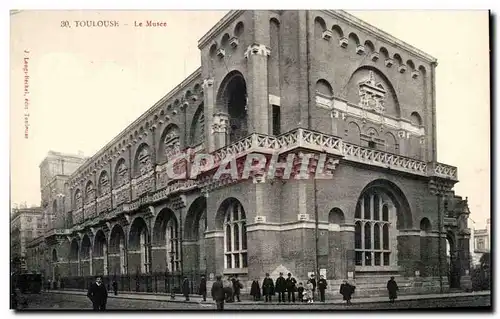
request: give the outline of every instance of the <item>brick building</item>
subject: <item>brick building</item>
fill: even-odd
[[[44,238],[46,249],[61,277],[104,275],[167,273],[206,274],[211,280],[215,274],[238,275],[244,281],[263,277],[265,273],[291,272],[303,282],[309,272],[325,273],[332,286],[347,278],[355,281],[360,292],[384,287],[388,276],[395,275],[404,287],[411,290],[439,290],[440,279],[444,286],[467,287],[469,280],[469,238],[467,201],[453,193],[453,185],[458,181],[456,167],[436,162],[435,71],[437,63],[434,58],[343,11],[314,11],[231,11],[198,41],[202,66],[188,77],[58,185],[56,193],[62,194],[53,209],[57,224]],[[274,179],[258,176],[243,180],[213,180],[210,171],[193,180],[168,179],[166,162],[178,158],[176,170],[190,169],[191,161],[179,156],[207,153],[214,154],[216,166],[228,158],[237,158],[238,163],[251,153],[280,155],[281,160],[299,151],[314,154],[311,163],[317,163],[317,156],[324,153],[334,165],[333,180]],[[446,241],[450,244],[451,258],[446,258]],[[43,194],[51,204],[54,199]]]

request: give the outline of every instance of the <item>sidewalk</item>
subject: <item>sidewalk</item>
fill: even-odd
[[[201,297],[197,295],[191,295],[189,301],[185,300],[184,296],[176,294],[175,299],[171,299],[170,295],[162,293],[134,293],[132,292],[120,293],[120,291],[116,297],[111,291],[107,297],[110,298],[157,301],[161,301],[183,303],[214,303],[208,295],[207,297],[207,301],[203,302]],[[436,294],[414,295],[399,295],[397,301],[408,300],[441,299],[475,296],[481,296],[490,295],[492,291],[480,291],[476,292],[468,292],[450,293]],[[388,297],[363,297],[357,298],[354,294],[352,301],[357,304],[389,302]],[[51,290],[43,293],[71,294],[76,295],[86,295],[86,291],[73,289],[69,289],[67,290]],[[279,304],[277,301],[277,296],[273,296],[273,303],[266,303],[263,301],[258,301],[244,300],[234,303],[243,305],[254,304]],[[324,304],[343,304],[342,296],[331,300],[327,300]],[[281,303],[284,305],[293,305],[293,303]],[[316,301],[315,303],[321,304],[320,302]]]

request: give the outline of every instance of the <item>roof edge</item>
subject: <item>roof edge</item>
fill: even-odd
[[[346,22],[354,25],[360,28],[364,31],[373,35],[381,40],[385,40],[391,42],[396,46],[413,54],[417,56],[425,61],[429,63],[433,63],[437,64],[437,59],[429,54],[428,54],[417,48],[401,40],[382,30],[343,10],[320,10],[330,15],[340,19]]]

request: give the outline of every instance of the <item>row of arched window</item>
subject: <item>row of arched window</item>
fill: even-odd
[[[349,42],[353,43],[356,51],[361,54],[367,51],[367,53],[377,52],[375,46],[371,40],[367,40],[363,43],[359,38],[357,34],[351,31],[346,37],[342,28],[338,25],[333,25],[330,30],[326,24],[323,18],[319,17],[315,17],[315,30],[319,33],[318,36],[328,39],[328,36],[324,36],[325,32],[329,32],[329,34],[334,34],[338,40],[344,40],[341,44],[343,47],[347,47]],[[391,59],[395,61],[399,65],[397,66],[405,65],[409,67],[411,71],[416,71],[416,67],[414,62],[410,59],[405,62],[399,53],[396,53],[391,56],[389,53],[388,49],[382,46],[378,51],[382,56],[386,60]],[[425,74],[426,70],[424,66],[420,65],[417,70],[424,74]],[[359,47],[363,44],[363,50],[359,52]]]
[[[94,200],[96,196],[101,196],[111,191],[111,184],[108,171],[103,170],[98,177],[97,186],[96,190],[91,180],[86,183],[84,195],[80,189],[77,189],[74,194],[73,208],[76,209],[82,206],[82,202],[90,202]],[[175,125],[171,124],[164,131],[157,158],[166,160],[181,151],[180,140],[180,129]],[[137,177],[150,172],[153,168],[152,150],[148,144],[143,143],[137,150],[134,162],[133,176]],[[203,103],[195,113],[191,127],[191,144],[195,145],[204,142],[205,128],[203,107]],[[113,182],[114,187],[119,187],[125,184],[129,181],[129,169],[124,158],[122,158],[116,163]]]

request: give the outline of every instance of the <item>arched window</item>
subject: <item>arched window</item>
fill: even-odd
[[[392,201],[389,197],[382,193],[372,191],[366,193],[361,196],[356,208],[355,217],[355,265],[365,267],[375,267],[375,271],[378,267],[389,266],[395,265],[395,259],[391,254],[396,241],[395,237],[391,233],[395,227],[396,223],[396,208]]]
[[[204,140],[205,128],[204,109],[203,102],[198,108],[195,114],[194,114],[192,123],[191,128],[191,133],[190,139],[191,145],[195,145],[203,142]]]
[[[246,225],[246,218],[244,210],[240,203],[236,201],[232,201],[228,206],[225,212],[224,219],[224,225],[225,233],[224,231],[225,253],[225,269],[247,268],[247,248]]]
[[[167,257],[167,262],[169,266],[169,271],[174,272],[180,270],[180,247],[178,226],[177,222],[175,218],[171,218],[167,224],[166,233]]]

